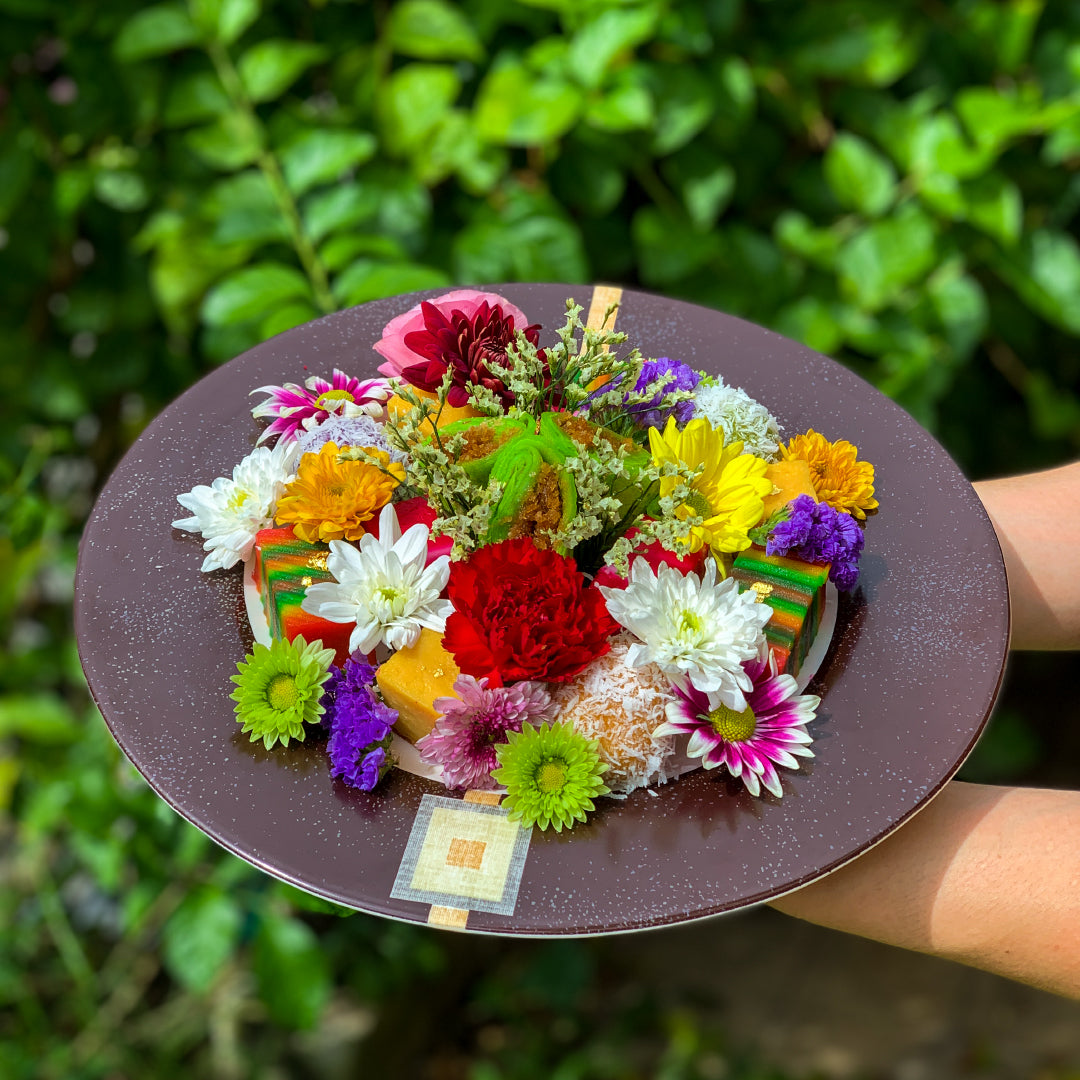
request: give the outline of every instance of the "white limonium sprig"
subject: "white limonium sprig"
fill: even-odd
[[[273,526],[277,503],[287,484],[295,478],[295,445],[280,440],[274,448],[258,447],[235,467],[231,478],[219,477],[209,485],[198,485],[189,492],[177,496],[177,502],[192,512],[192,516],[171,522],[174,528],[203,535],[205,542],[203,546],[208,553],[200,569],[205,572],[229,568],[248,558],[259,530]]]
[[[326,567],[336,581],[309,585],[302,603],[302,610],[336,623],[357,623],[350,636],[349,650],[369,653],[381,642],[396,650],[414,645],[424,627],[442,633],[453,605],[439,596],[449,580],[449,559],[445,554],[426,566],[429,531],[425,524],[414,524],[402,536],[393,504],[385,506],[380,514],[378,539],[369,533],[360,538],[359,547],[339,540],[331,541]]]
[[[684,681],[739,713],[746,708],[745,693],[753,687],[741,664],[757,655],[763,641],[763,628],[773,613],[769,605],[757,603],[753,590],[740,594],[734,578],[717,583],[716,561],[708,559],[701,577],[694,573],[683,574],[664,563],[655,574],[645,559],[637,557],[632,564],[629,585],[624,589],[600,587],[611,616],[640,640],[628,651],[627,662],[638,668],[654,662],[676,683]]]

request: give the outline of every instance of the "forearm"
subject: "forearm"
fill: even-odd
[[[825,879],[773,903],[778,909],[806,920],[876,940],[962,962],[1080,999],[1080,792],[995,788],[953,782],[910,822],[873,849]]]
[[[1012,647],[1020,649],[1080,649],[1080,462],[1045,472],[976,483],[975,488],[993,523],[1005,558],[1012,611]]]

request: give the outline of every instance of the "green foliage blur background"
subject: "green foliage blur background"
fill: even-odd
[[[457,1077],[766,1077],[760,1066],[732,1055],[724,1036],[632,986],[626,955],[599,945],[478,943],[362,917],[341,919],[217,849],[152,795],[122,758],[87,696],[72,638],[70,612],[78,536],[97,489],[144,424],[202,373],[267,337],[341,307],[415,289],[506,281],[618,282],[696,301],[770,326],[852,366],[929,426],[972,477],[1061,463],[1080,449],[1080,6],[1029,0],[828,0],[403,0],[399,3],[304,0],[0,0],[0,772],[0,1072],[4,1077],[349,1076],[333,1047],[354,1046],[413,1075]],[[973,779],[1077,784],[1080,723],[1051,658],[1028,658],[966,774]]]

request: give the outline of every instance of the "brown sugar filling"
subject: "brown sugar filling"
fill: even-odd
[[[464,462],[478,460],[489,455],[499,448],[506,440],[506,436],[499,437],[497,430],[492,425],[485,424],[471,426],[464,434],[465,444],[458,454],[457,461]]]
[[[629,450],[635,448],[632,439],[622,437],[607,429],[598,426],[583,418],[569,414],[560,414],[555,421],[560,428],[565,434],[576,442],[587,447],[593,445],[597,437],[601,438],[609,444],[612,448],[625,447]]]
[[[524,537],[531,538],[538,549],[545,550],[551,547],[551,535],[558,530],[562,517],[562,498],[556,470],[549,463],[542,463],[536,482],[524,499],[509,532],[509,537],[513,539]]]

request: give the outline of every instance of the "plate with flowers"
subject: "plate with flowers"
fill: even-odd
[[[632,291],[548,285],[510,285],[380,300],[294,329],[209,374],[148,427],[106,485],[84,537],[78,578],[77,631],[90,686],[119,744],[167,802],[226,847],[285,880],[337,903],[394,917],[486,932],[582,935],[663,925],[736,909],[786,892],[856,857],[927,803],[959,766],[986,722],[1001,676],[1008,635],[1007,595],[997,542],[970,486],[936,442],[905,413],[848,370],[774,333],[708,309]]]

